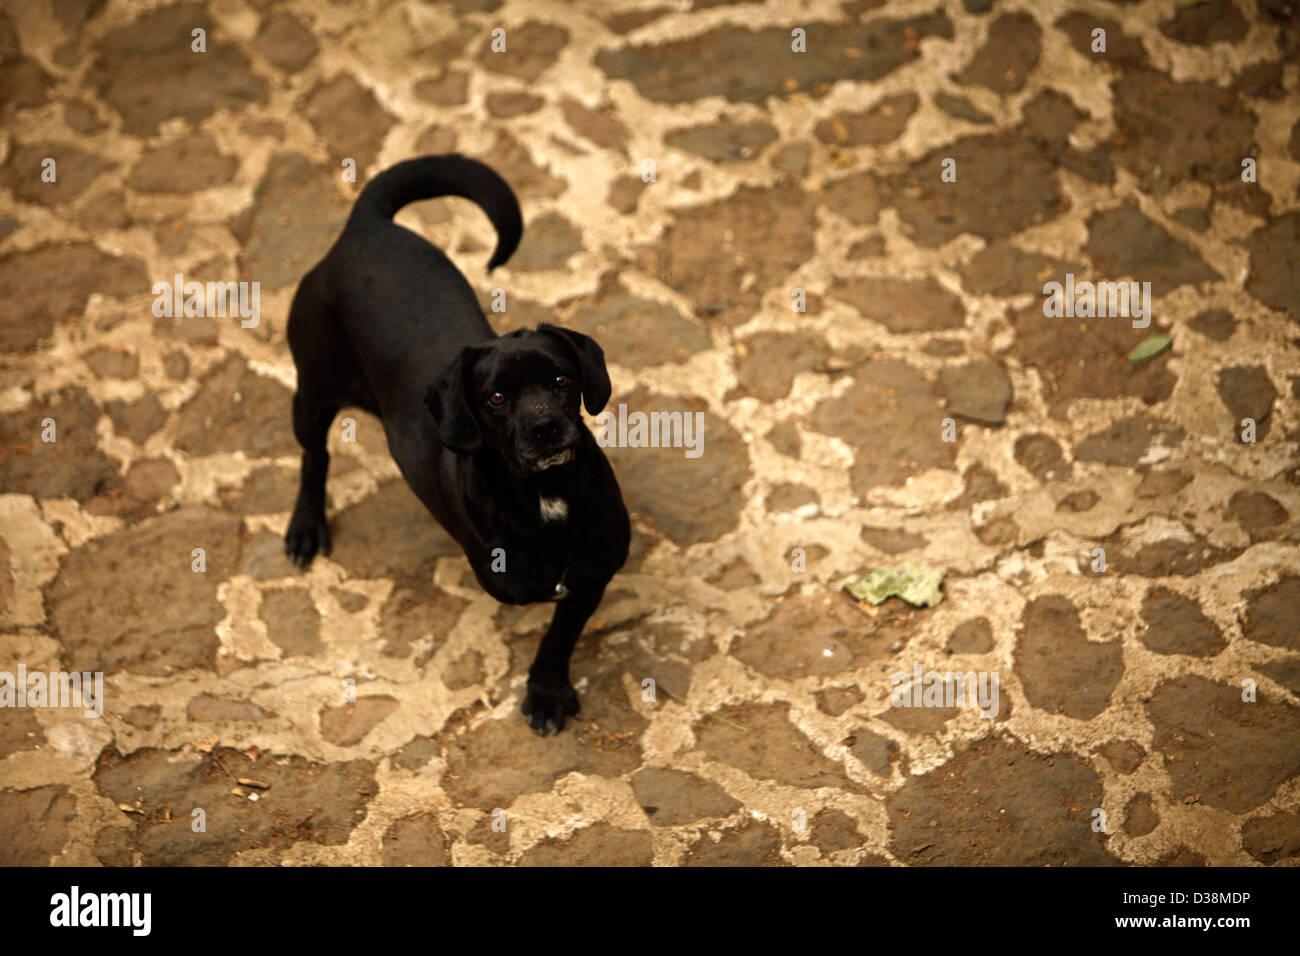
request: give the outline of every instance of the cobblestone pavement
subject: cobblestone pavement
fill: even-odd
[[[1293,0],[962,2],[406,2],[14,0],[0,21],[0,669],[103,671],[103,719],[69,709],[0,709],[0,863],[96,864],[1278,864],[1300,862],[1300,280],[1300,28]],[[573,660],[583,717],[560,737],[537,739],[518,713],[526,667],[551,608],[502,608],[478,589],[464,559],[397,476],[376,420],[354,412],[356,442],[331,438],[334,555],[297,574],[280,550],[297,476],[285,318],[295,283],[333,239],[358,188],[340,173],[354,159],[359,181],[403,157],[454,150],[487,160],[519,191],[528,229],[516,258],[487,279],[491,226],[469,202],[440,199],[398,216],[449,252],[483,296],[505,289],[501,330],[553,320],[598,336],[610,361],[616,408],[705,413],[704,455],[673,449],[610,449],[635,525],[633,552]],[[1120,318],[1045,317],[1043,285],[1066,277],[1151,283],[1151,328]],[[965,707],[892,708],[890,675],[915,669],[998,674],[996,715]],[[945,571],[944,601],[933,609],[858,606],[841,589],[850,577],[904,560]],[[153,283],[258,281],[261,319],[155,317]],[[1127,353],[1160,332],[1173,346],[1138,364]]]

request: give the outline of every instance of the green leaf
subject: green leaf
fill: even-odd
[[[893,595],[917,607],[933,607],[942,601],[940,585],[944,576],[942,571],[921,568],[909,562],[905,562],[896,568],[881,568],[845,585],[845,590],[858,601],[865,600],[874,605],[879,605]]]
[[[1170,346],[1173,340],[1172,336],[1168,334],[1150,336],[1137,345],[1128,355],[1128,360],[1133,363],[1138,363],[1158,355]]]

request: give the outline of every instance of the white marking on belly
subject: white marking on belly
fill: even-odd
[[[559,498],[553,498],[539,497],[540,513],[543,520],[554,521],[567,519],[568,507],[566,500]]]

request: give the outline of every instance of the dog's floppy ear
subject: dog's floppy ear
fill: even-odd
[[[543,323],[538,326],[538,331],[554,335],[564,341],[578,361],[582,376],[582,394],[585,407],[589,414],[596,415],[604,408],[611,395],[611,385],[602,348],[595,340],[584,334]]]
[[[467,346],[440,374],[434,383],[426,391],[424,401],[439,427],[439,436],[444,446],[459,454],[473,455],[481,447],[481,436],[477,422],[468,403],[465,386],[466,368],[475,358],[476,350]]]

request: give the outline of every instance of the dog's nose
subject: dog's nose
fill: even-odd
[[[552,414],[545,414],[534,418],[530,426],[530,430],[535,440],[542,441],[554,441],[559,437],[560,425],[560,418]]]

